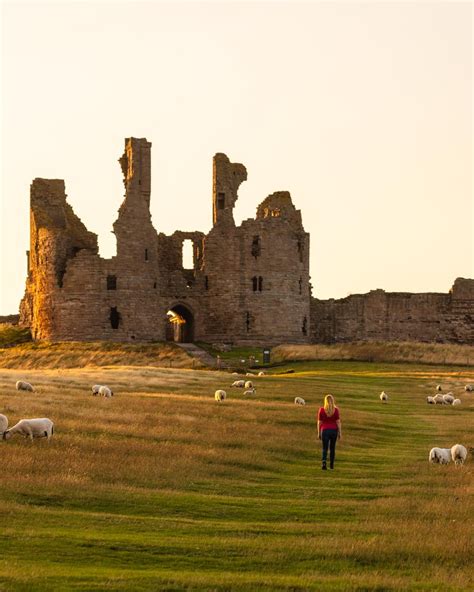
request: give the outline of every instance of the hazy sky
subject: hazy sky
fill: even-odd
[[[24,288],[29,232],[29,187],[33,177],[64,178],[69,201],[88,228],[99,234],[101,255],[112,256],[116,241],[110,231],[123,195],[122,175],[117,160],[122,153],[124,136],[146,137],[152,144],[152,215],[156,230],[171,234],[175,229],[209,231],[211,224],[212,156],[218,151],[247,166],[248,180],[241,187],[235,213],[236,221],[255,216],[256,205],[275,190],[289,190],[311,237],[311,277],[316,297],[340,297],[381,287],[390,291],[448,291],[456,276],[474,277],[472,166],[472,3],[426,2],[342,2],[184,3],[174,2],[2,3],[2,202],[0,212],[0,314],[15,313]]]

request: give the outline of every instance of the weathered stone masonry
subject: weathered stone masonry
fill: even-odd
[[[304,231],[300,212],[294,208],[289,192],[277,192],[267,197],[258,207],[255,219],[249,219],[236,226],[233,214],[240,184],[248,178],[243,164],[233,163],[223,154],[216,154],[213,163],[213,226],[209,233],[176,231],[172,236],[158,234],[152,226],[150,212],[151,178],[151,144],[145,139],[128,138],[125,142],[125,151],[119,161],[124,177],[125,197],[113,227],[117,242],[117,255],[108,260],[98,256],[97,236],[87,230],[66,201],[65,186],[62,180],[35,179],[31,186],[31,230],[26,291],[20,306],[21,322],[30,326],[35,340],[97,340],[136,341],[166,340],[261,344],[357,341],[438,341],[474,343],[474,280],[458,278],[449,294],[386,293],[381,290],[337,300],[312,299],[309,272],[309,234]],[[184,270],[182,255],[184,240],[190,240],[193,247],[193,268]]]

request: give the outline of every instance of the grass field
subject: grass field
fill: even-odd
[[[0,369],[0,409],[14,424],[20,417],[51,417],[57,428],[51,443],[40,440],[31,443],[17,437],[2,443],[2,468],[0,480],[0,591],[82,590],[165,591],[193,590],[382,591],[409,590],[444,591],[472,590],[473,456],[463,468],[428,465],[427,458],[431,446],[449,447],[457,442],[473,447],[474,394],[464,394],[463,385],[474,380],[473,368],[348,362],[291,362],[294,374],[256,378],[257,395],[250,400],[228,386],[235,377],[219,372],[132,367],[26,370]],[[315,439],[314,417],[324,393],[333,392],[340,407],[344,430],[334,472],[321,472],[319,444]],[[425,398],[440,383],[461,396],[463,404],[457,408],[426,405]],[[89,396],[90,384],[109,383],[117,394],[112,400]],[[13,389],[16,379],[31,380],[39,392],[21,394]],[[221,386],[227,389],[229,399],[221,405],[213,401],[213,391]],[[305,408],[292,404],[296,394],[307,399]],[[382,389],[391,396],[386,406],[377,398]]]

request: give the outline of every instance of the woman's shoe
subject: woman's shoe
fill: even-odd
[[[326,462],[323,462],[322,465],[322,470],[327,470]]]

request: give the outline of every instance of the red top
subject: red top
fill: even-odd
[[[323,407],[320,407],[318,414],[318,421],[321,422],[320,428],[321,432],[327,429],[338,429],[337,423],[336,423],[339,418],[339,410],[336,406],[332,416],[328,417]]]

